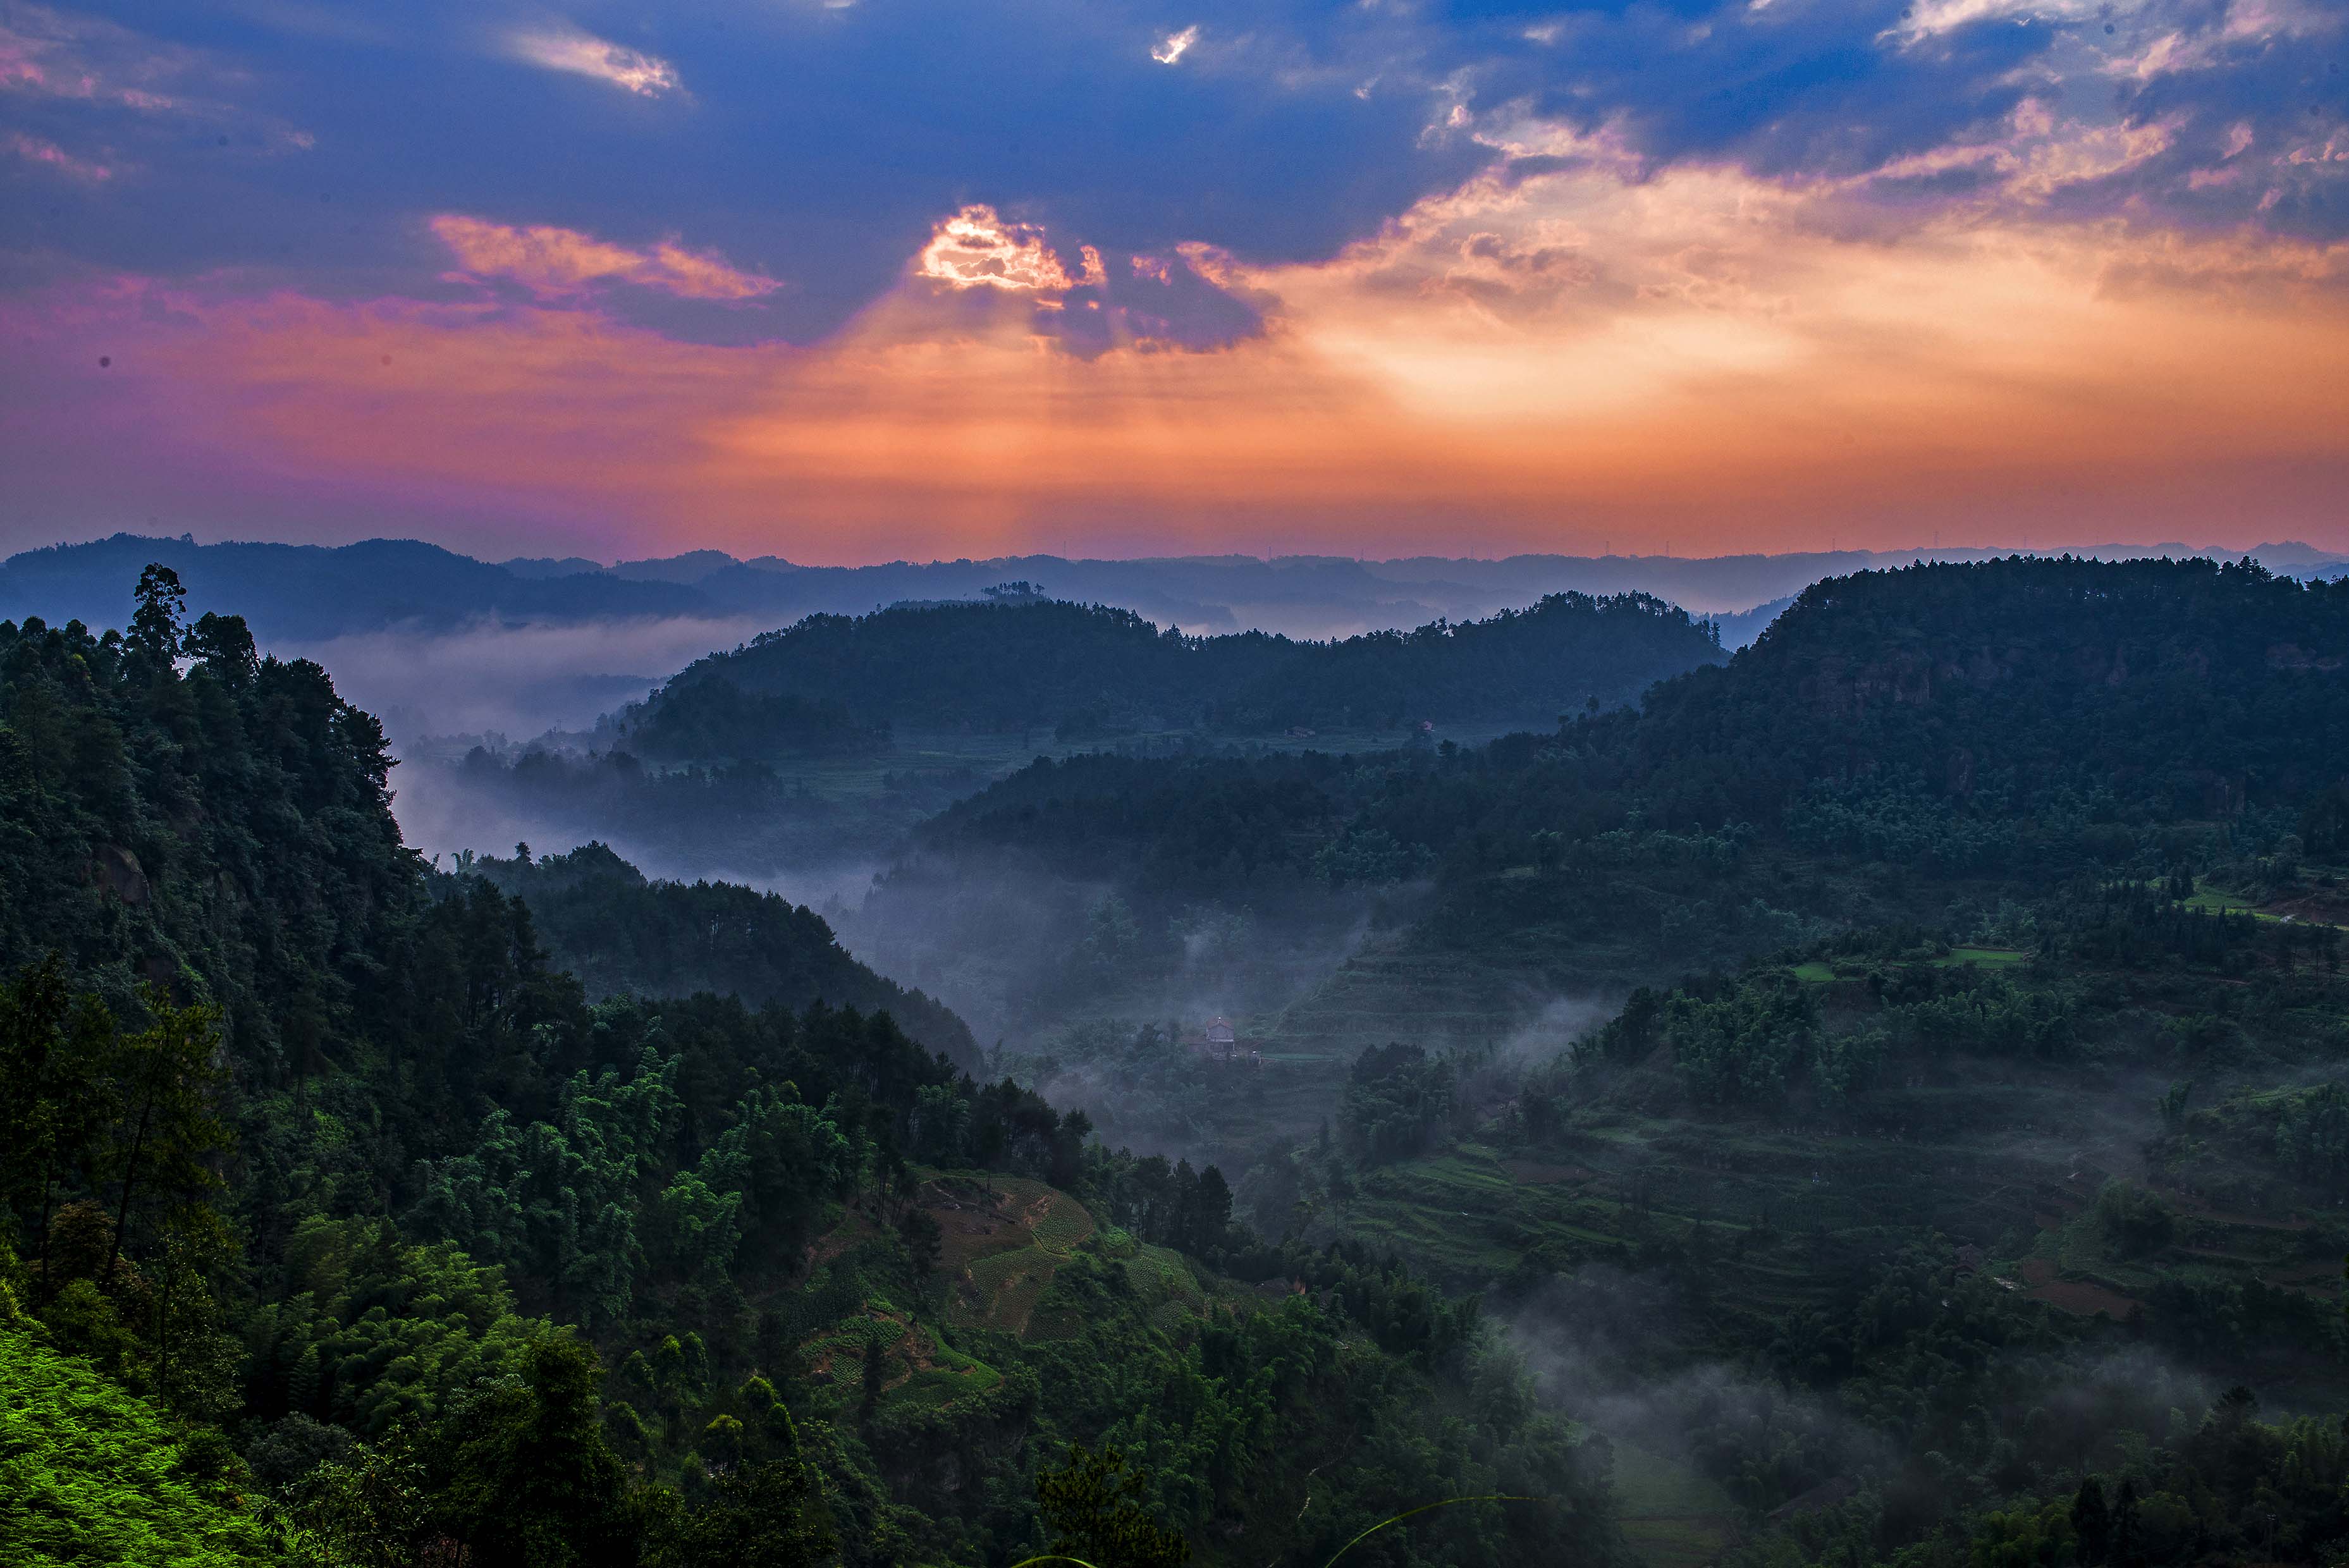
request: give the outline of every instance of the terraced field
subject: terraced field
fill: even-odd
[[[992,1367],[944,1343],[908,1314],[885,1302],[868,1302],[864,1308],[801,1345],[806,1374],[815,1384],[842,1393],[864,1383],[865,1363],[875,1356],[882,1358],[881,1389],[885,1402],[905,1401],[934,1408],[991,1391],[1001,1383],[1000,1374]]]
[[[1182,1253],[1141,1243],[1120,1230],[1102,1230],[1083,1204],[1042,1182],[1017,1178],[939,1174],[922,1184],[919,1202],[940,1223],[943,1240],[941,1271],[949,1278],[948,1321],[1037,1340],[1062,1336],[1081,1326],[1079,1319],[1051,1305],[1050,1289],[1059,1270],[1087,1243],[1097,1243],[1102,1259],[1119,1265],[1162,1328],[1206,1314],[1212,1304],[1246,1305],[1256,1299],[1228,1281],[1204,1279]]]
[[[1312,992],[1291,1006],[1267,1033],[1265,1048],[1349,1064],[1365,1047],[1404,1038],[1436,1045],[1490,1045],[1506,1037],[1539,1004],[1538,995],[1515,971],[1485,970],[1455,954],[1423,952],[1397,936],[1368,943]]]
[[[1070,1251],[1095,1233],[1094,1221],[1079,1202],[1041,1182],[1021,1178],[937,1175],[921,1184],[918,1201],[940,1225],[941,1269],[951,1282],[948,1305],[949,1321],[1019,1335],[1028,1329],[1029,1318]]]
[[[1835,1271],[1817,1268],[1822,1253],[1888,1260],[1905,1246],[1980,1249],[1982,1267],[2013,1289],[2069,1313],[2127,1317],[2163,1278],[2294,1289],[2328,1303],[2339,1295],[2338,1238],[2299,1215],[2225,1212],[2181,1190],[2155,1188],[2178,1218],[2173,1240],[2141,1258],[2117,1256],[2094,1210],[2107,1180],[2143,1169],[2142,1143],[2156,1121],[2147,1104],[2141,1121],[2082,1117],[2077,1087],[2058,1076],[2015,1072],[2010,1078],[1920,1087],[1873,1096],[1867,1125],[1837,1125],[1828,1119],[1647,1118],[1627,1110],[1588,1113],[1557,1147],[1521,1153],[1475,1143],[1364,1174],[1341,1220],[1348,1233],[1389,1248],[1456,1288],[1487,1288],[1533,1254],[1550,1269],[1599,1261],[1636,1268],[1655,1244],[1701,1248],[1722,1323],[1825,1302]]]
[[[1053,1281],[1080,1249],[1091,1249],[1106,1264],[1122,1270],[1156,1326],[1175,1333],[1215,1310],[1257,1311],[1258,1298],[1231,1281],[1204,1277],[1188,1259],[1169,1249],[1144,1244],[1120,1230],[1102,1230],[1082,1203],[1039,1181],[997,1175],[933,1172],[918,1187],[916,1201],[941,1226],[940,1272],[947,1280],[945,1318],[951,1330],[972,1329],[1036,1341],[1065,1337],[1081,1331],[1085,1321],[1076,1306],[1053,1298]],[[811,1382],[845,1404],[864,1384],[866,1361],[880,1357],[882,1402],[938,1408],[992,1392],[1002,1382],[998,1369],[916,1322],[913,1315],[887,1300],[864,1298],[799,1342],[801,1363]],[[820,1267],[880,1234],[873,1217],[854,1209],[810,1251],[811,1261]]]

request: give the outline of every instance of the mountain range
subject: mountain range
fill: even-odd
[[[1737,647],[1760,629],[1736,618],[1828,576],[1930,560],[1973,561],[2002,553],[1984,550],[1839,551],[1713,557],[1525,554],[1495,559],[1204,556],[1104,560],[1041,555],[841,567],[803,566],[772,555],[743,560],[711,549],[607,565],[578,557],[480,561],[424,542],[377,539],[336,547],[118,535],[26,551],[0,562],[0,617],[114,624],[127,610],[124,588],[150,560],[172,567],[187,588],[191,610],[242,614],[263,643],[317,641],[399,627],[444,631],[484,621],[535,624],[677,617],[781,626],[811,614],[858,614],[905,601],[974,599],[995,584],[1023,581],[1050,597],[1129,608],[1158,624],[1202,634],[1257,629],[1313,638],[1479,618],[1557,593],[1647,593],[1700,614],[1723,615],[1723,644]],[[2273,572],[2305,576],[2349,571],[2349,558],[2299,543],[2267,543],[2249,552]],[[2076,552],[2099,557],[2231,552],[2165,544],[2091,546]]]

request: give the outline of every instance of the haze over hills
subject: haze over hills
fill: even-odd
[[[2218,823],[2279,837],[2325,795],[2349,755],[2349,625],[2342,593],[2208,563],[2013,562],[1858,575],[1813,587],[1755,647],[1655,686],[1641,703],[1449,753],[1041,760],[936,815],[848,926],[900,978],[936,987],[988,974],[985,988],[949,999],[969,1013],[1024,1028],[1092,931],[1104,888],[1127,906],[1143,935],[1119,967],[1143,998],[1181,993],[1199,946],[1169,934],[1199,922],[1199,910],[1280,909],[1314,882],[1408,908],[1435,899],[1405,944],[1442,952],[1407,985],[1408,1006],[1371,997],[1381,969],[1348,964],[1282,1027],[1316,1037],[1354,1026],[1444,1030],[1490,1044],[1529,1021],[1527,998],[1621,991],[1708,964],[1730,965],[1816,923],[1897,917],[1874,887],[1765,872],[1780,851],[1892,859],[1951,879],[2116,874],[2155,824]],[[1567,847],[1630,833],[1630,868],[1602,893],[1590,866],[1552,874]]]
[[[567,846],[600,834],[671,874],[788,875],[803,899],[855,866],[876,864],[921,818],[1036,758],[1105,748],[1184,757],[1274,748],[1378,751],[1401,745],[1454,746],[1574,711],[1633,702],[1651,683],[1723,656],[1713,624],[1647,596],[1560,594],[1478,621],[1305,643],[1262,633],[1192,636],[1155,626],[1130,611],[1053,600],[1018,583],[989,589],[981,600],[910,603],[856,617],[820,614],[704,659],[584,733],[545,736],[523,744],[428,743],[405,782],[404,820],[427,847],[441,851],[524,838]]]
[[[419,541],[380,540],[339,547],[122,535],[22,552],[0,562],[0,616],[113,624],[127,612],[123,588],[150,559],[178,572],[193,610],[241,614],[265,647],[320,658],[402,745],[424,735],[582,729],[700,658],[815,614],[860,614],[902,602],[976,600],[1000,583],[1025,581],[1055,598],[1132,610],[1159,626],[1214,634],[1251,629],[1314,639],[1479,619],[1557,592],[1645,593],[1716,620],[1727,649],[1744,645],[1793,593],[1825,575],[1923,559],[1976,560],[1984,551],[1832,552],[1716,557],[1521,555],[1505,559],[1199,556],[1112,560],[1036,556],[808,569],[771,555],[743,561],[710,549],[607,565],[576,556],[482,562]],[[2317,575],[2349,569],[2349,562],[2301,544],[2263,544],[2254,552],[2275,571]],[[2088,555],[2189,554],[2184,545],[2089,547]]]

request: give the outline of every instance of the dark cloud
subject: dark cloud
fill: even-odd
[[[1221,348],[1261,332],[1263,322],[1262,304],[1209,279],[1189,258],[1178,255],[1132,258],[1124,267],[1109,266],[1101,284],[1071,291],[1061,311],[1040,314],[1040,324],[1071,352],[1089,355],[1121,346],[1196,351]]]
[[[2141,164],[2066,193],[2069,208],[2103,212],[2146,202],[2211,228],[2251,222],[2274,232],[2329,242],[2349,236],[2349,26],[2336,25],[2329,36],[2309,37],[2283,32],[2247,38],[2225,36],[2223,17],[2210,17],[2183,38],[2186,65],[2130,87],[2119,99],[2125,124],[2168,129],[2168,147]]]
[[[1115,259],[1203,241],[1257,264],[1322,259],[1488,164],[1512,182],[1563,166],[1547,156],[1507,158],[1446,119],[1457,103],[1476,125],[1511,106],[1587,130],[1609,126],[1650,171],[1683,160],[1731,160],[1774,178],[1849,177],[1996,129],[2027,96],[2061,98],[2072,116],[2180,129],[2159,157],[2066,190],[2053,210],[2122,211],[2332,237],[2349,225],[2349,95],[2341,29],[2223,40],[2229,9],[2215,0],[2152,0],[2108,30],[2103,15],[2002,13],[1920,30],[1909,0],[1633,0],[1569,6],[1506,0],[1430,4],[1041,4],[786,0],[755,9],[691,0],[650,11],[592,4],[566,14],[428,0],[364,26],[297,4],[160,2],[81,13],[13,6],[5,25],[49,83],[0,97],[0,191],[13,212],[6,276],[94,266],[171,277],[223,270],[328,298],[445,294],[450,255],[428,225],[436,213],[564,228],[626,247],[676,239],[785,285],[750,301],[710,302],[621,282],[598,294],[598,307],[677,336],[718,342],[819,337],[895,284],[941,215],[980,201]],[[1056,334],[1076,349],[1130,339],[1206,347],[1257,330],[1257,308],[1181,267],[1164,281],[1121,275],[1071,304]],[[1979,199],[1993,174],[1977,166],[1910,173],[1876,193],[1893,208]],[[2168,28],[2201,51],[2196,66],[2135,81],[2106,67]],[[1151,50],[1191,28],[1195,39],[1168,66]],[[2253,128],[2251,152],[2227,150],[2236,123]]]
[[[571,29],[673,71],[676,89],[636,92],[594,75],[533,63],[511,41],[543,18],[471,6],[419,5],[401,15],[398,38],[365,42],[274,26],[207,7],[141,8],[140,46],[235,88],[231,148],[174,119],[96,100],[41,99],[34,106],[49,139],[70,150],[133,145],[142,175],[105,193],[60,190],[45,209],[38,248],[59,258],[167,276],[232,267],[283,275],[329,297],[416,292],[449,265],[424,221],[442,211],[566,228],[632,246],[673,233],[789,283],[757,313],[766,330],[799,339],[826,332],[894,283],[938,217],[973,201],[1021,211],[1112,253],[1154,252],[1204,239],[1260,262],[1323,256],[1490,157],[1466,142],[1423,145],[1424,92],[1352,90],[1405,43],[1350,36],[1331,54],[1262,13],[1168,68],[1149,57],[1158,21],[1132,11],[1085,5],[860,4],[830,10],[811,2],[761,9],[686,5],[659,12],[657,24],[579,13]],[[703,328],[738,335],[748,316],[704,315]],[[29,185],[40,171],[10,167],[0,178]],[[264,125],[288,128],[263,158]],[[13,94],[0,111],[19,118],[30,100]]]
[[[1540,114],[1584,126],[1616,123],[1651,165],[1692,159],[1727,159],[1768,176],[1849,175],[1927,150],[2006,113],[2032,88],[2017,69],[2047,51],[2054,31],[2034,21],[1982,22],[1905,47],[1897,34],[1909,8],[1905,0],[1868,0],[1835,5],[1783,0],[1757,8],[1745,0],[1702,7],[1640,5],[1560,12],[1501,50],[1479,87],[1491,97],[1524,96]]]

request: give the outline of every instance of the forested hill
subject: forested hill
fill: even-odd
[[[1772,821],[1806,784],[1875,778],[1977,811],[2018,811],[2058,790],[2106,791],[2134,812],[2163,818],[2209,818],[2301,801],[2338,779],[2349,751],[2349,583],[2300,583],[2256,566],[2199,560],[2112,562],[2018,558],[1971,565],[1927,565],[1830,580],[1806,590],[1753,645],[1727,664],[1658,687],[1641,716],[1600,721],[1588,738],[1674,820]]]
[[[944,1005],[874,973],[846,952],[820,914],[776,895],[732,883],[652,882],[602,843],[590,843],[567,854],[533,858],[523,845],[512,859],[466,857],[458,874],[480,876],[527,904],[553,960],[579,979],[592,1000],[617,995],[713,993],[736,995],[753,1006],[777,1006],[798,1010],[818,1002],[889,1015],[918,1042],[963,1064],[975,1062],[977,1047],[968,1026]]]
[[[1630,701],[1652,682],[1719,658],[1719,643],[1710,625],[1647,595],[1556,594],[1522,612],[1316,644],[1256,633],[1202,638],[1156,627],[1130,612],[1015,594],[990,602],[895,607],[861,617],[819,615],[690,666],[627,722],[666,743],[664,709],[682,704],[750,711],[740,696],[715,704],[706,688],[732,687],[746,698],[840,705],[858,720],[926,728],[1012,730],[1040,727],[1077,738],[1142,728],[1200,728],[1247,735],[1299,727],[1391,727],[1409,721],[1548,720],[1560,712]],[[749,738],[737,750],[760,750]]]
[[[1911,903],[1929,882],[1990,877],[2044,888],[2075,875],[2158,877],[2189,862],[2324,850],[2349,821],[2349,587],[2274,577],[2254,563],[2013,559],[1836,578],[1806,591],[1749,650],[1654,688],[1641,711],[1602,714],[1547,734],[1508,738],[1365,802],[1344,830],[1381,830],[1446,864],[1454,891],[1444,923],[1467,943],[1534,925],[1578,929],[1574,888],[1506,878],[1511,866],[1571,867],[1608,854],[1699,860],[1702,844],[1738,858],[1741,845],[1771,850],[1756,865],[1846,857],[1898,869],[1874,884]],[[1735,958],[1775,927],[1747,919],[1754,896],[1785,908],[1788,887],[1738,893],[1715,868],[1671,899],[1642,963]],[[1817,888],[1805,915],[1848,914],[1848,903]]]
[[[839,964],[819,921],[752,895],[641,887],[602,855],[490,867],[525,896],[479,874],[434,875],[398,841],[380,730],[314,665],[259,659],[243,623],[211,614],[186,626],[175,578],[146,572],[129,634],[0,621],[0,1541],[5,1563],[471,1563],[477,1568],[871,1568],[999,1564],[1050,1549],[1119,1568],[1323,1560],[1413,1501],[1523,1494],[1542,1507],[1460,1506],[1412,1534],[1433,1559],[1479,1568],[1540,1561],[1619,1563],[1605,1450],[1534,1407],[1523,1371],[1478,1318],[1365,1250],[1268,1244],[1237,1223],[1221,1171],[1109,1150],[1019,1082],[978,1083],[883,1014],[829,1004],[834,980],[895,995]],[[547,956],[530,898],[605,990],[645,985],[653,968],[771,996],[589,994]]]
[[[1371,993],[1368,967],[1291,1020],[1310,1041],[1402,1008],[1487,1008],[1476,1028],[1506,1035],[1510,1021],[1479,999],[1519,987],[1615,992],[1745,957],[1850,921],[1898,921],[1963,884],[1979,900],[2083,876],[2146,878],[2349,841],[2349,590],[2208,562],[2013,560],[1841,577],[1807,592],[1751,649],[1655,686],[1640,707],[1601,711],[1478,746],[1367,754],[1178,758],[1103,756],[1037,762],[936,815],[864,909],[858,943],[933,985],[918,944],[946,910],[957,912],[957,954],[999,953],[1001,995],[1050,995],[1076,972],[1119,973],[1133,989],[1183,984],[1194,905],[1215,899],[1263,914],[1336,886],[1381,899],[1432,891],[1390,995]],[[1039,885],[1061,889],[1049,929],[1038,930]],[[1115,937],[1116,964],[1086,958]],[[1103,912],[1138,923],[1128,942]]]
[[[143,981],[219,1005],[240,1060],[258,1074],[357,1051],[373,1018],[398,1016],[405,999],[384,992],[384,959],[471,898],[475,875],[529,904],[510,906],[521,958],[534,961],[542,939],[595,996],[710,990],[796,1009],[818,1003],[895,1014],[925,1045],[968,1059],[970,1033],[947,1008],[878,976],[843,950],[819,915],[743,887],[653,884],[599,844],[543,861],[482,860],[465,875],[433,877],[402,841],[388,810],[390,762],[377,721],[341,699],[317,664],[258,658],[241,618],[206,614],[182,634],[169,626],[171,599],[160,595],[129,636],[0,622],[0,871],[10,896],[0,903],[0,974],[57,952],[119,1006],[131,1006]],[[193,662],[182,676],[163,644],[176,635]]]
[[[0,971],[57,954],[117,1007],[136,1005],[135,986],[148,982],[220,1006],[236,1059],[250,1073],[271,1076],[349,1050],[370,1007],[378,966],[362,955],[381,953],[424,903],[422,870],[388,812],[389,758],[377,721],[342,700],[318,665],[258,658],[242,619],[207,614],[183,632],[171,582],[150,573],[145,600],[128,636],[29,619],[0,627]]]
[[[1238,878],[1271,862],[1299,871],[1366,839],[1402,848],[1398,865],[1525,863],[1583,836],[1626,827],[1723,830],[1916,847],[1930,840],[1949,854],[2026,851],[2015,833],[2025,818],[2036,835],[2103,824],[2227,820],[2246,810],[2300,817],[2349,770],[2349,583],[2309,583],[2207,561],[2111,562],[2019,559],[1972,565],[1931,565],[1832,580],[1806,591],[1749,650],[1653,686],[1642,707],[1570,715],[1561,726],[1476,748],[1380,759],[1304,757],[1185,763],[1104,757],[1040,761],[939,814],[916,843],[1025,846],[1099,871],[1105,843],[1133,845],[1141,863]]]
[[[149,562],[162,562],[181,582],[194,610],[240,613],[262,638],[323,639],[395,625],[446,630],[483,620],[557,622],[718,614],[701,594],[684,585],[583,573],[547,578],[528,577],[419,541],[378,539],[337,547],[259,542],[210,543],[118,534],[107,539],[20,552],[0,562],[0,615],[106,623],[119,614],[121,588]]]

